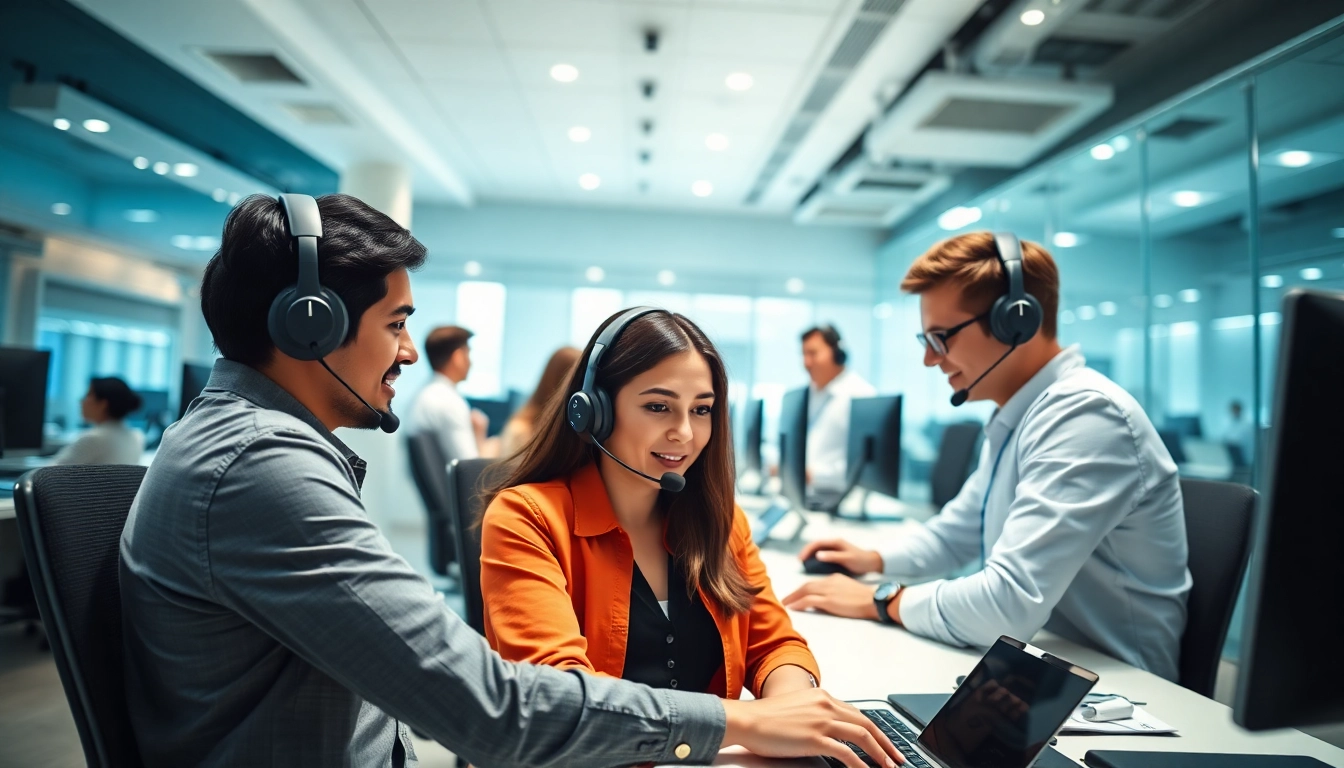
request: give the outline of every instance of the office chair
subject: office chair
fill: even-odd
[[[1188,565],[1193,581],[1187,604],[1187,626],[1181,642],[1178,682],[1184,687],[1207,697],[1213,696],[1219,662],[1241,584],[1247,568],[1252,518],[1258,495],[1252,488],[1232,483],[1182,478],[1181,485],[1189,551]]]
[[[434,573],[451,579],[449,564],[458,561],[455,528],[450,515],[451,493],[446,472],[448,463],[433,433],[422,432],[411,436],[407,442],[412,476],[421,496],[428,515],[427,534],[429,549],[429,564]]]
[[[455,460],[449,465],[447,474],[450,491],[449,515],[454,525],[458,561],[461,573],[461,584],[466,611],[465,620],[475,630],[484,636],[483,601],[480,578],[481,536],[480,527],[476,523],[483,511],[484,500],[481,496],[482,476],[495,461],[490,459]]]
[[[969,421],[947,425],[943,432],[937,457],[931,471],[930,480],[932,506],[938,511],[959,493],[964,484],[973,472],[976,466],[984,427],[979,422]]]
[[[141,762],[128,714],[123,679],[123,651],[118,567],[120,538],[128,513],[147,469],[142,466],[51,466],[28,472],[20,478],[15,490],[16,517],[25,558],[64,691],[72,712],[89,766],[139,766]]]

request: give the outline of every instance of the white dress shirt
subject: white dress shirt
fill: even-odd
[[[129,427],[121,420],[109,420],[93,427],[79,436],[74,442],[61,449],[52,460],[52,464],[63,465],[105,464],[118,465],[136,465],[140,463],[144,452],[145,436],[140,430]]]
[[[411,407],[410,414],[411,433],[429,432],[436,436],[446,459],[450,463],[456,459],[474,459],[479,457],[479,450],[472,423],[470,406],[449,378],[436,372],[431,381],[418,394]]]
[[[845,487],[851,399],[876,396],[876,389],[856,373],[846,369],[824,387],[819,388],[814,384],[809,385],[806,455],[807,467],[811,475],[811,490],[825,492],[842,492]]]
[[[1186,624],[1186,601],[1191,582],[1181,494],[1175,465],[1142,408],[1125,390],[1086,365],[1076,346],[1062,351],[1013,396],[990,420],[979,467],[956,497],[926,526],[882,552],[884,571],[906,581],[945,575],[962,566],[983,561],[983,569],[966,577],[919,584],[903,591],[899,610],[902,622],[912,632],[951,644],[987,647],[1003,634],[1027,641],[1042,627],[1173,681],[1177,678],[1180,639]]]

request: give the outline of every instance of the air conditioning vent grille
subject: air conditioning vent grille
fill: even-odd
[[[350,122],[343,113],[331,105],[318,103],[284,103],[285,109],[299,121],[309,125],[349,125]]]
[[[205,51],[204,55],[226,71],[240,82],[252,84],[304,84],[303,80],[281,61],[272,54],[249,54],[218,51]]]
[[[996,133],[1032,135],[1040,132],[1074,109],[1071,104],[1025,102],[1021,101],[1006,102],[958,97],[954,97],[947,100],[920,123],[919,128],[968,130],[986,133]]]
[[[925,186],[925,181],[906,181],[882,179],[863,179],[854,186],[854,191],[859,192],[916,192]]]
[[[1200,118],[1188,118],[1182,117],[1167,125],[1149,133],[1150,137],[1157,138],[1179,140],[1187,140],[1218,125],[1220,121]]]
[[[851,26],[828,62],[828,68],[843,68],[852,69],[861,61],[886,26],[888,21],[870,21],[858,18]]]
[[[1046,40],[1036,49],[1034,61],[1039,64],[1055,64],[1069,66],[1101,67],[1131,47],[1129,43],[1124,42],[1051,37]]]

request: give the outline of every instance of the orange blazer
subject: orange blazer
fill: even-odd
[[[621,678],[626,655],[634,558],[630,541],[616,519],[596,464],[591,464],[564,479],[515,487],[501,492],[485,512],[482,533],[481,579],[486,639],[505,659],[583,670],[601,675]],[[781,665],[796,664],[821,680],[817,662],[773,592],[743,511],[735,507],[731,550],[750,583],[763,588],[747,613],[727,616],[701,592],[701,598],[714,620],[722,640],[725,664],[710,683],[709,693],[737,699],[745,685],[757,698],[768,675]]]

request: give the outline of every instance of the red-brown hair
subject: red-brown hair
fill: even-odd
[[[594,383],[609,393],[614,404],[618,391],[636,376],[653,368],[668,357],[694,350],[706,361],[710,370],[715,400],[711,413],[712,434],[695,463],[685,471],[686,485],[681,493],[660,492],[658,503],[667,520],[667,544],[687,573],[689,589],[698,588],[726,614],[746,613],[760,588],[751,585],[731,551],[730,542],[735,510],[735,474],[728,404],[728,378],[721,355],[697,325],[681,315],[662,311],[643,315],[626,327],[604,355]],[[535,437],[489,483],[484,495],[487,503],[506,488],[567,477],[596,460],[596,450],[568,425],[565,406],[568,397],[581,389],[586,363],[600,332],[627,310],[621,310],[604,321],[585,347],[579,365],[573,368],[562,397],[550,400],[548,409],[537,416]]]
[[[997,256],[997,247],[992,233],[984,231],[964,234],[939,242],[914,261],[900,285],[901,291],[918,295],[951,280],[962,288],[962,305],[966,310],[978,315],[988,310],[995,300],[1006,293],[1006,277]],[[1042,311],[1041,335],[1053,339],[1057,334],[1057,316],[1059,301],[1059,275],[1056,263],[1047,251],[1038,244],[1022,240],[1024,289],[1039,301]]]

